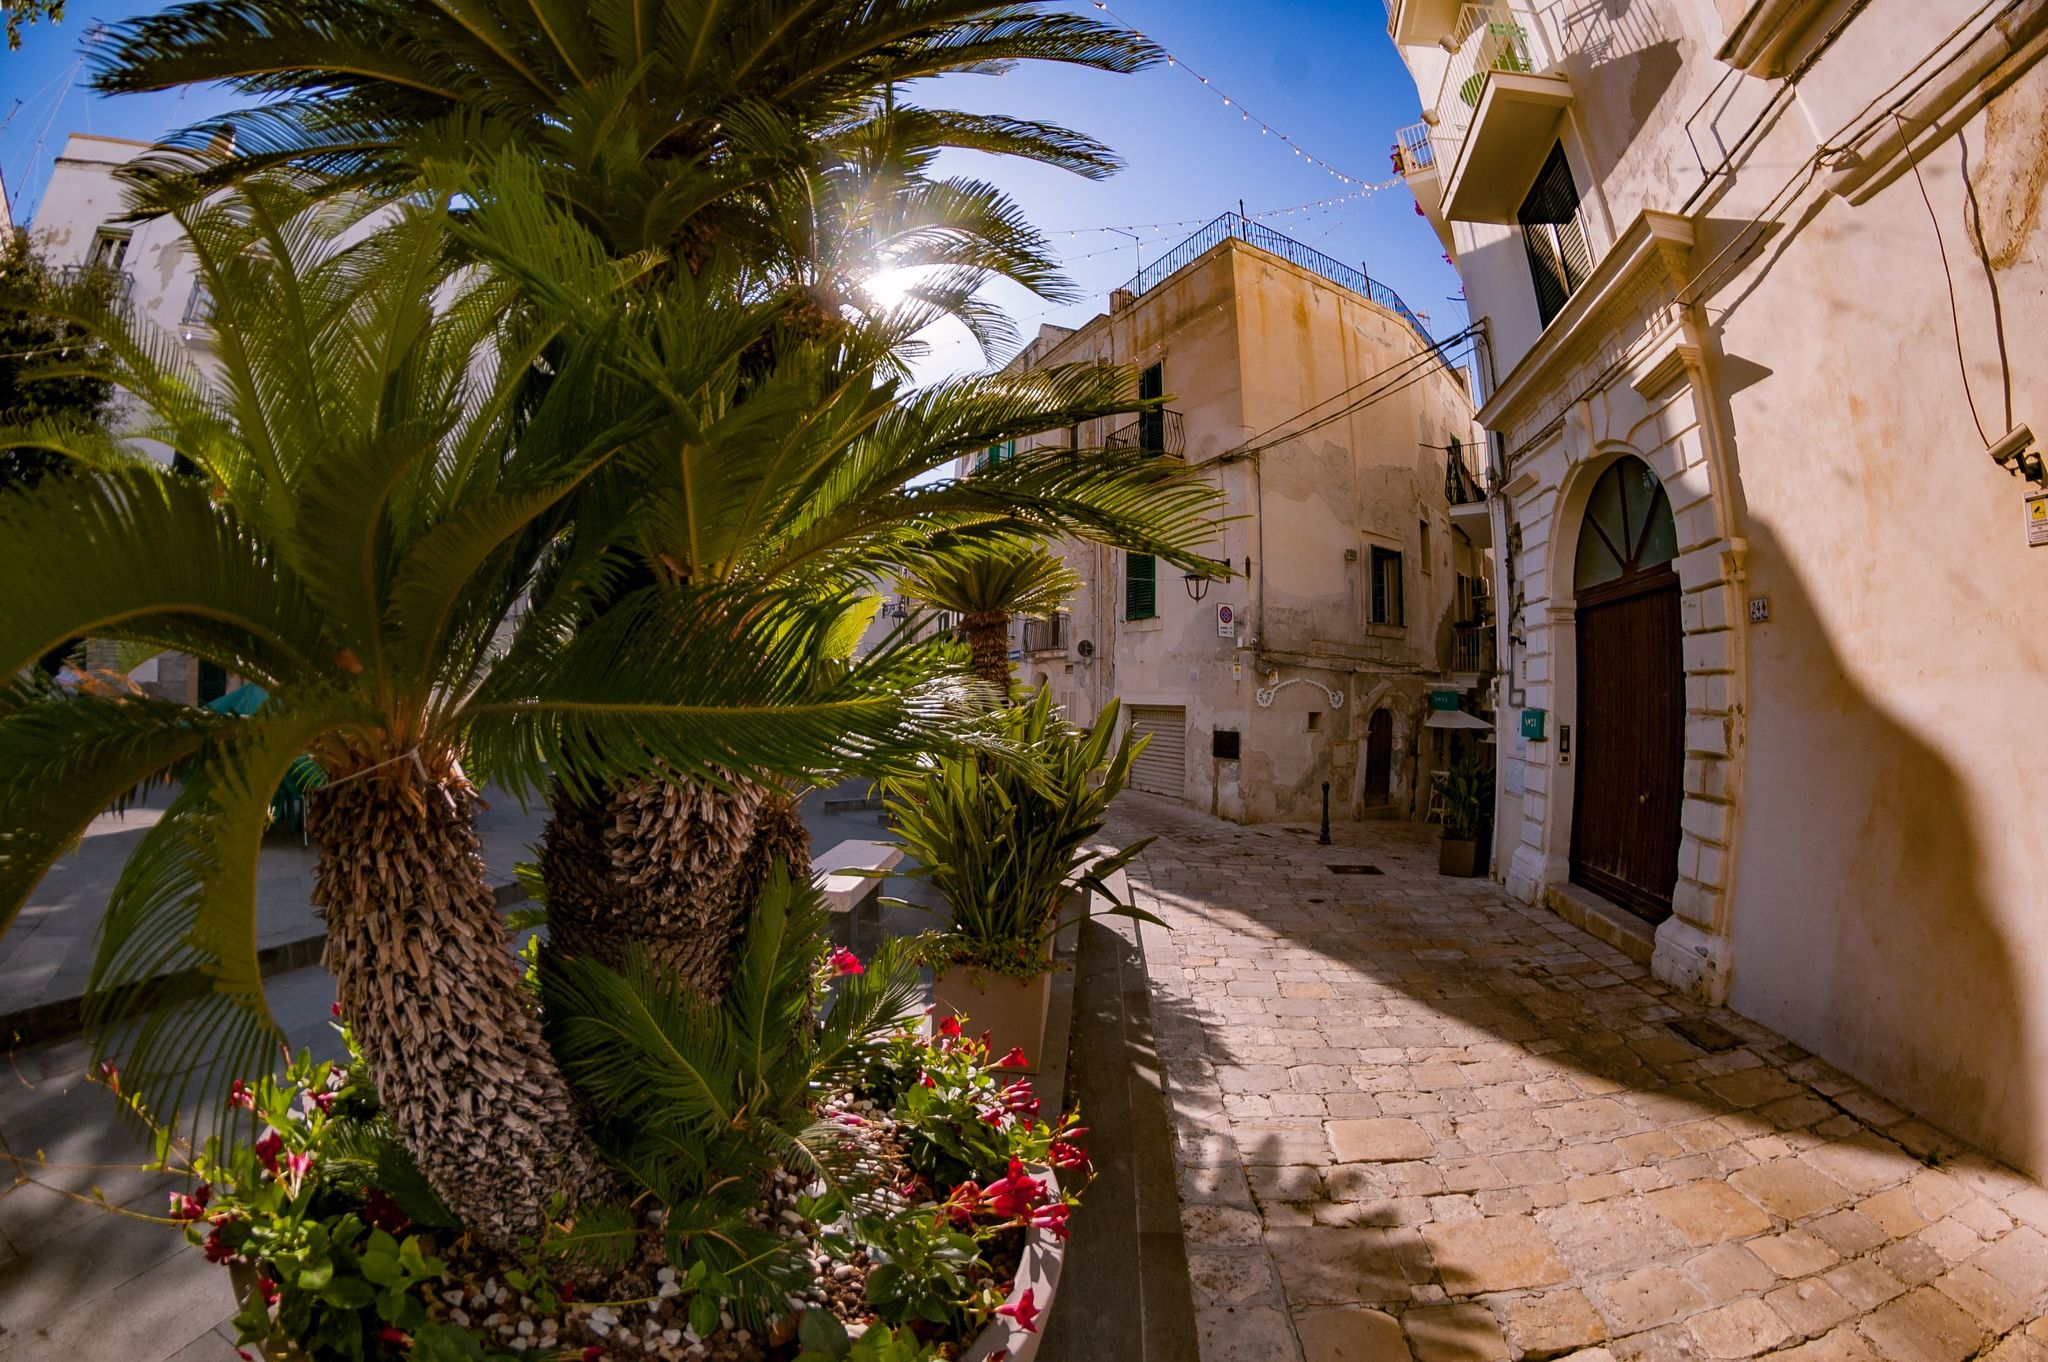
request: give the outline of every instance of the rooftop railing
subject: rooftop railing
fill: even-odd
[[[1355,268],[1236,213],[1224,213],[1143,269],[1125,287],[1133,296],[1146,293],[1226,239],[1238,238],[1309,270],[1400,315],[1428,347],[1436,346],[1425,325],[1393,289]]]

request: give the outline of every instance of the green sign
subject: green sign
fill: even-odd
[[[1433,689],[1430,693],[1430,708],[1434,711],[1454,711],[1460,709],[1459,694],[1456,690],[1442,689]]]
[[[1520,717],[1521,734],[1524,738],[1534,741],[1545,741],[1545,727],[1546,711],[1541,709],[1522,709]]]

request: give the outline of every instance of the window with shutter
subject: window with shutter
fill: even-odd
[[[1578,217],[1580,201],[1561,143],[1555,145],[1517,214],[1531,269],[1541,320],[1546,327],[1591,272],[1590,255]]]
[[[1127,554],[1125,580],[1125,620],[1151,619],[1156,617],[1156,558],[1147,554]]]
[[[1148,453],[1162,453],[1165,448],[1165,418],[1163,410],[1154,408],[1141,413],[1139,420],[1139,443],[1142,450]],[[1164,395],[1163,365],[1155,363],[1141,372],[1138,393],[1139,398],[1147,400],[1158,399]]]
[[[1402,576],[1402,556],[1401,551],[1373,546],[1370,551],[1371,583],[1371,623],[1398,627],[1405,624]]]

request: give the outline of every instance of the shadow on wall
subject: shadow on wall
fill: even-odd
[[[1747,768],[1733,933],[1735,948],[1732,1003],[1941,1125],[2041,1175],[2036,1091],[2014,954],[1984,893],[1982,854],[1972,827],[1982,818],[2019,816],[2013,808],[1978,810],[1944,756],[1870,696],[1854,676],[1771,525],[1753,517],[1748,523],[1752,580],[1769,582],[1771,622],[1750,628]]]

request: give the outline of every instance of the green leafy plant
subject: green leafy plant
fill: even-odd
[[[1104,912],[1158,923],[1157,918],[1115,898],[1106,880],[1149,846],[1150,837],[1113,852],[1093,850],[1110,805],[1128,782],[1133,762],[1147,740],[1125,732],[1117,738],[1119,707],[1111,701],[1088,731],[1074,729],[1055,711],[1049,691],[1041,689],[1026,702],[994,716],[995,729],[1009,756],[969,755],[937,759],[915,775],[883,780],[884,808],[913,864],[896,872],[924,879],[937,888],[951,909],[951,922],[925,943],[934,968],[955,964],[1026,977],[1048,970],[1053,935],[1074,914],[1066,912],[1070,892],[1081,887],[1113,905]]]
[[[1476,839],[1492,789],[1491,770],[1477,755],[1468,755],[1450,768],[1445,777],[1444,792],[1443,836],[1446,840],[1465,841]]]
[[[540,973],[549,1041],[575,1088],[596,1115],[595,1138],[632,1186],[646,1190],[665,1208],[664,1229],[671,1263],[694,1274],[700,1291],[690,1307],[715,1322],[721,1301],[752,1325],[782,1314],[788,1292],[809,1280],[801,1246],[750,1221],[771,1173],[787,1167],[810,1179],[834,1179],[844,1170],[835,1125],[817,1120],[818,1102],[862,1069],[866,1044],[915,1008],[917,969],[904,946],[891,942],[860,970],[820,952],[826,911],[815,885],[794,882],[779,864],[753,911],[734,978],[722,1002],[711,1004],[637,950],[619,971],[587,957],[546,959]],[[838,985],[822,1021],[815,1021],[833,979]]]

